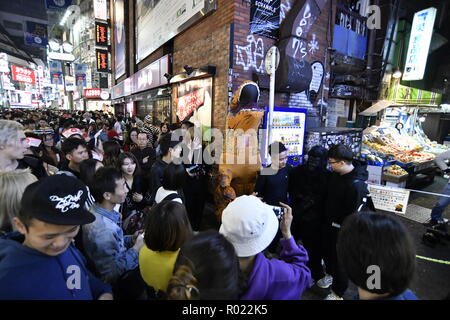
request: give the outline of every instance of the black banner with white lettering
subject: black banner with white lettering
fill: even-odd
[[[261,35],[273,39],[278,39],[279,28],[280,24],[280,0],[252,0],[251,3],[250,28],[250,33],[255,34]]]

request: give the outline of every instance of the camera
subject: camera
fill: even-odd
[[[272,209],[276,216],[278,220],[281,220],[286,211],[285,211],[286,209],[282,207],[275,206],[271,206]]]

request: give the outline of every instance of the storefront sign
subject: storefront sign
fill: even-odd
[[[95,23],[96,41],[95,39],[96,46],[107,46],[108,44],[108,24],[99,22],[96,21]]]
[[[250,33],[255,34],[261,35],[273,39],[278,39],[278,34],[280,22],[280,0],[251,0],[250,27]]]
[[[102,90],[100,89],[94,88],[96,89],[85,89],[84,92],[84,97],[89,98],[101,98]]]
[[[107,20],[108,20],[107,9],[107,0],[94,0],[94,15],[96,19]]]
[[[154,1],[150,4],[145,0],[136,0],[136,38],[137,64],[162,45],[195,23],[209,13],[216,9],[216,0],[174,0]]]
[[[391,212],[402,214],[406,213],[409,197],[410,191],[403,189],[369,184],[368,187],[370,193],[375,207],[377,210],[381,210]]]
[[[204,104],[204,98],[205,92],[203,88],[200,88],[186,95],[179,98],[177,106],[177,115],[180,121],[184,121],[185,118],[194,112],[198,108]]]
[[[171,72],[170,67],[170,55],[166,55],[148,66],[142,69],[137,72],[131,77],[126,79],[113,87],[111,94],[112,95],[112,99],[116,99],[125,96],[157,87],[168,84],[168,79],[163,75]]]
[[[25,44],[28,45],[43,47],[45,48],[46,47],[48,43],[47,30],[47,25],[29,21],[27,21],[26,24],[26,30],[24,34],[25,38]]]
[[[415,80],[419,80],[423,79],[428,56],[429,49],[433,32],[433,28],[436,16],[437,9],[432,7],[418,12],[414,16],[414,18],[410,38],[404,72],[402,80],[408,81]]]
[[[35,75],[33,70],[28,69],[21,67],[13,65],[12,66],[12,74],[13,80],[30,84],[35,84]]]
[[[176,113],[180,121],[187,120],[202,128],[202,132],[203,140],[210,141],[212,132],[208,131],[211,127],[212,111],[212,85],[213,79],[210,77],[204,79],[194,80],[181,83],[176,86],[176,95],[175,99]]]
[[[96,49],[96,57],[97,71],[100,72],[108,72],[109,70],[109,58],[108,60],[109,52],[106,50]]]

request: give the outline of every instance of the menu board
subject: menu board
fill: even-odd
[[[391,187],[382,186],[378,185],[369,185],[368,186],[374,205],[377,210],[381,210],[401,214],[405,214],[407,208],[410,192],[410,191],[403,189]]]

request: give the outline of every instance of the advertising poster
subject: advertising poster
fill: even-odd
[[[203,134],[211,128],[212,106],[212,78],[207,78],[205,79],[190,81],[183,83],[177,85],[177,92],[175,104],[176,104],[176,113],[180,121],[189,121],[202,128],[203,140],[209,141],[210,139]]]
[[[370,193],[375,207],[377,210],[381,210],[401,214],[405,214],[407,208],[410,192],[410,191],[403,189],[391,187],[382,186],[378,185],[370,185],[369,183],[368,188]]]
[[[50,61],[49,64],[50,73],[51,81],[52,84],[62,85],[63,84],[62,73],[62,67],[61,62],[57,61]]]
[[[278,34],[280,23],[280,0],[251,0],[250,27],[250,33],[255,34],[261,35],[273,39],[278,39]]]
[[[114,12],[115,16],[114,21],[115,21],[114,28],[115,55],[114,59],[115,63],[115,80],[122,76],[125,72],[125,45],[126,37],[125,33],[124,14],[124,0],[114,0]]]
[[[216,0],[136,0],[136,16],[137,20],[136,27],[136,63],[138,63],[158,48],[216,8]]]
[[[19,82],[22,82],[30,84],[35,84],[35,76],[34,71],[29,69],[13,65],[12,66],[12,79]]]
[[[94,17],[97,19],[103,20],[107,20],[108,19],[107,10],[107,0],[94,0]]]
[[[76,87],[87,87],[87,82],[86,75],[88,66],[85,64],[79,64],[75,63],[74,65],[75,71],[75,83]]]
[[[48,43],[47,30],[47,25],[29,21],[26,21],[26,30],[24,34],[25,40],[25,44],[28,45],[43,47],[45,48],[46,47]]]

